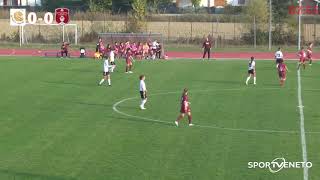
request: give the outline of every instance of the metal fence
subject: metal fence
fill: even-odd
[[[250,46],[254,47],[255,45],[268,46],[268,24],[256,24],[254,19],[248,21],[246,17],[239,15],[223,15],[201,14],[175,15],[164,15],[159,14],[146,17],[146,25],[144,28],[144,33],[155,33],[162,34],[164,43],[191,44],[198,44],[202,42],[204,38],[208,36],[214,40],[216,47],[243,46]],[[95,42],[99,33],[130,33],[129,23],[131,19],[126,15],[113,15],[109,13],[94,12],[82,13],[76,12],[72,14],[70,23],[78,25],[78,43],[87,43]],[[320,28],[319,24],[320,20],[319,16],[309,16],[302,19],[302,39],[304,43],[312,41],[318,42],[320,39]],[[283,31],[276,31],[277,24],[272,25],[273,45],[297,45],[296,39],[297,27],[289,30],[289,23],[284,25]],[[16,42],[20,39],[17,37],[18,27],[10,27],[8,13],[4,12],[0,12],[0,43],[9,42]],[[51,41],[51,37],[62,36],[61,34],[55,35],[53,29],[43,28],[39,28],[35,27],[28,31],[30,37],[40,37],[46,40],[45,44],[56,43],[57,39]],[[38,38],[29,39],[29,43],[37,43]],[[73,31],[70,31],[70,37],[73,37]],[[36,12],[40,14],[45,14],[42,12]]]

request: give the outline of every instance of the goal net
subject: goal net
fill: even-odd
[[[59,44],[65,41],[66,42],[77,45],[78,43],[78,34],[77,25],[75,24],[68,24],[64,25],[54,24],[26,24],[25,26],[21,27],[21,31],[20,32],[22,44],[39,44],[46,45],[55,44]]]

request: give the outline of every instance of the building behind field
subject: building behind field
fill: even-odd
[[[249,0],[227,0],[227,3],[233,6],[243,6],[247,4]]]
[[[41,0],[0,0],[0,6],[41,6]]]
[[[200,7],[215,7],[219,6],[221,7],[225,6],[225,0],[201,0],[200,5]],[[177,4],[175,5],[179,8],[190,7],[192,6],[191,0],[175,0],[173,2]]]

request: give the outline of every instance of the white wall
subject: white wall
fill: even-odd
[[[204,7],[208,7],[209,4],[209,7],[213,7],[214,5],[214,0],[201,0],[200,6]]]
[[[241,0],[227,0],[227,3],[233,5],[233,6],[239,6],[244,4],[239,4],[239,1],[241,1]],[[245,3],[247,3],[248,2],[248,0],[245,0]],[[243,1],[243,0],[242,0]]]
[[[21,5],[24,6],[28,6],[26,5],[31,6],[39,5],[40,6],[41,4],[41,0],[21,0],[17,1],[20,3],[20,1],[21,1]],[[7,3],[7,5],[10,5],[8,6],[12,5],[12,1],[14,0],[8,0]],[[3,6],[3,1],[5,0],[0,0],[0,6]]]
[[[192,5],[191,0],[179,0],[178,8],[179,7],[191,7]],[[208,2],[210,5],[210,7],[214,6],[214,0],[201,0],[200,5],[202,7],[208,7]],[[172,1],[175,2],[177,2],[177,0]]]
[[[41,3],[41,0],[21,0],[22,5],[25,6],[27,5],[32,6],[39,5],[40,7]]]

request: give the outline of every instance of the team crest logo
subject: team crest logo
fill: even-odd
[[[69,23],[70,19],[69,12],[70,12],[68,8],[57,8],[55,11],[55,19],[58,24],[65,24]]]
[[[13,26],[18,26],[25,25],[26,21],[26,9],[10,9],[10,25]]]

